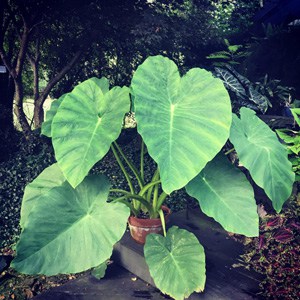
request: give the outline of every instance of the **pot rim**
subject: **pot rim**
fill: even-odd
[[[151,227],[155,226],[159,227],[161,226],[161,222],[160,218],[151,219],[147,218],[148,219],[139,218],[134,216],[130,216],[128,220],[128,222],[130,225],[143,227],[151,226]],[[161,208],[166,213],[165,215],[165,219],[167,223],[169,217],[171,213],[171,211],[168,207],[163,205]]]

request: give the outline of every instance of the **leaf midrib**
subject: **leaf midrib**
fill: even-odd
[[[88,143],[87,144],[86,150],[84,154],[79,167],[81,167],[78,169],[82,169],[82,167],[85,163],[86,158],[89,151],[91,147],[92,142],[96,134],[99,127],[102,122],[102,118],[98,118],[97,122],[90,138]]]
[[[162,247],[162,248],[166,249],[166,250],[169,254],[169,255],[174,263],[176,267],[176,268],[178,271],[179,275],[182,279],[182,280],[185,284],[185,286],[188,286],[187,281],[186,275],[185,277],[184,274],[183,275],[180,267],[179,267],[177,262],[176,261],[172,252],[173,251],[169,251],[167,247],[166,247],[164,243],[161,242],[161,240],[157,240],[157,241]],[[184,290],[186,290],[185,288]]]

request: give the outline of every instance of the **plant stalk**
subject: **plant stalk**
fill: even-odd
[[[141,191],[140,191],[138,195],[143,196],[144,196],[144,195],[147,191],[147,190],[153,186],[156,186],[154,185],[158,184],[162,182],[160,180],[156,180],[156,181],[151,182],[145,185]]]
[[[115,148],[112,144],[111,147],[111,148],[116,159],[126,179],[131,193],[134,194],[134,190],[130,177],[125,168]]]
[[[139,213],[133,206],[128,200],[127,202],[127,196],[121,196],[123,197],[116,198],[112,200],[112,204],[113,203],[119,202],[124,204],[133,212],[135,216],[138,216],[138,212]]]
[[[158,178],[159,180],[159,172],[158,168],[157,168],[154,173],[153,178],[152,176],[151,182],[156,181]],[[149,188],[147,192],[147,200],[150,202],[151,201],[151,197],[153,189],[153,186]]]
[[[235,148],[233,148],[224,153],[226,155],[227,155],[233,152],[234,150],[235,152]]]
[[[147,209],[151,217],[154,213],[153,208],[147,200],[140,195],[134,194],[131,193],[124,190],[118,189],[111,189],[110,192],[112,192],[123,193],[124,195],[123,197],[127,199],[129,199],[131,198],[135,200],[144,205]],[[138,210],[134,205],[134,209],[138,212]]]
[[[164,237],[166,237],[166,228],[164,214],[162,209],[160,209],[159,212],[159,214],[161,221],[162,224]]]
[[[154,210],[160,209],[164,201],[168,195],[169,194],[167,194],[164,192],[162,192],[158,199],[157,204],[157,206],[153,208],[156,209]]]
[[[141,178],[144,182],[144,155],[145,145],[143,139],[142,140],[141,145],[141,149],[140,164],[140,170]]]
[[[140,189],[142,189],[144,185],[144,181],[142,177],[139,173],[137,169],[133,164],[134,163],[130,162],[120,147],[115,141],[114,144],[114,145],[119,152],[126,163],[131,170],[134,174],[137,180],[140,187]]]
[[[154,186],[153,199],[153,203],[152,201],[153,205],[152,205],[155,209],[157,206],[158,196],[159,188],[159,184],[157,184]],[[157,172],[157,179],[160,179],[159,172]]]

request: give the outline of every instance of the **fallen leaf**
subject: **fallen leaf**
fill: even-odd
[[[34,295],[33,294],[31,290],[30,289],[26,289],[26,291],[25,289],[26,299],[30,299],[33,298]]]
[[[260,218],[264,218],[267,214],[267,213],[263,205],[261,204],[260,203],[257,207],[257,211]]]

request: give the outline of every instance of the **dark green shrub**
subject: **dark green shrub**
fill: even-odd
[[[300,251],[300,225],[299,221],[300,203],[299,195],[291,199],[282,212],[276,215],[266,215],[261,217],[260,228],[260,235],[258,238],[248,239],[245,248],[245,253],[242,257],[246,268],[252,268],[265,276],[264,280],[260,283],[261,293],[266,299],[299,299],[300,281],[299,283],[300,273],[300,263],[299,259]]]
[[[247,107],[252,109],[261,113],[265,113],[268,108],[271,104],[268,98],[256,90],[253,83],[245,77],[239,73],[229,64],[225,64],[221,67],[215,67],[214,73],[216,77],[220,78],[223,82],[230,96],[232,107],[234,112],[238,112],[241,107]]]
[[[300,62],[299,58],[300,44],[300,38],[299,29],[295,28],[288,30],[278,27],[274,27],[267,26],[264,33],[259,38],[258,36],[254,37],[249,50],[251,53],[242,64],[243,70],[245,70],[245,76],[254,82],[268,74],[269,80],[268,84],[270,84],[270,79],[280,79],[280,83],[275,81],[271,83],[272,85],[285,87],[295,87],[295,91],[293,91],[294,98],[298,99],[300,95],[300,89],[298,88],[300,85]],[[274,114],[280,112],[282,109],[280,97],[273,100],[278,100],[278,103],[272,102],[273,107],[271,112]],[[277,88],[277,92],[282,92],[282,90]]]
[[[223,50],[211,53],[205,58],[212,60],[212,65],[218,67],[225,67],[228,65],[239,65],[241,61],[241,60],[250,55],[250,54],[247,50],[246,52],[246,47],[242,45],[236,45],[230,44],[230,42],[225,37],[224,41],[225,47]]]
[[[20,216],[20,206],[26,184],[30,182],[45,168],[54,162],[54,159],[52,147],[45,138],[41,138],[35,133],[29,142],[22,139],[19,143],[19,149],[12,158],[0,164],[0,248],[13,244],[19,233],[19,229],[18,224]]]

